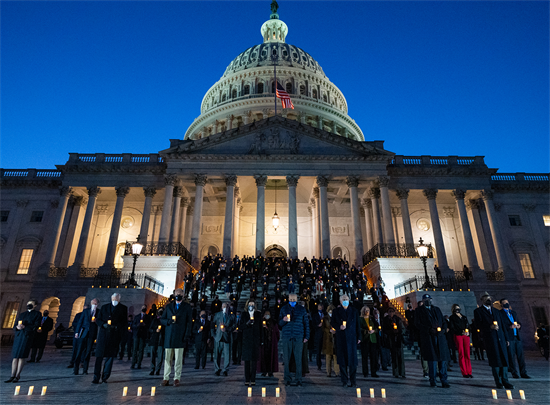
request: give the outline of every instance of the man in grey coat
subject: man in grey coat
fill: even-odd
[[[223,375],[227,377],[231,356],[231,333],[235,326],[235,320],[234,315],[230,313],[229,308],[227,303],[222,303],[222,311],[216,313],[213,319],[211,329],[211,333],[214,338],[214,353],[215,375],[220,376],[223,368]],[[222,368],[220,364],[223,355],[224,363]]]

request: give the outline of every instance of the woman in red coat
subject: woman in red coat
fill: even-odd
[[[269,310],[266,310],[263,317],[262,326],[260,357],[260,371],[262,376],[266,376],[273,377],[273,373],[278,371],[278,343],[280,335],[279,329],[276,321],[271,318],[271,314]]]

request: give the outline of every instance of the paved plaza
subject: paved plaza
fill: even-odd
[[[215,377],[212,362],[208,362],[205,370],[194,370],[194,359],[188,359],[183,368],[182,383],[180,387],[160,387],[162,376],[149,376],[148,357],[143,360],[147,366],[140,370],[131,370],[129,360],[115,361],[109,384],[91,385],[92,375],[72,376],[72,369],[67,369],[71,353],[70,349],[57,350],[49,346],[40,364],[28,364],[23,371],[21,380],[16,384],[0,383],[0,404],[172,404],[181,403],[197,405],[202,404],[327,404],[375,403],[392,404],[512,404],[548,404],[550,400],[549,363],[537,353],[528,353],[528,372],[533,378],[529,380],[509,378],[515,386],[512,402],[507,399],[505,390],[498,390],[498,400],[493,400],[491,390],[495,387],[487,361],[473,361],[473,380],[462,378],[457,364],[449,374],[450,389],[430,388],[427,380],[423,378],[419,361],[406,361],[406,379],[393,378],[390,371],[379,371],[380,379],[358,377],[358,384],[362,392],[362,398],[358,400],[355,389],[341,387],[339,378],[327,378],[324,370],[318,371],[314,362],[310,364],[310,373],[305,378],[303,387],[285,387],[281,371],[272,378],[258,376],[251,398],[247,398],[247,388],[244,384],[244,366],[231,366],[228,377]],[[1,377],[3,381],[9,378],[11,358],[9,348],[1,348]],[[35,386],[33,397],[26,396],[30,385]],[[143,386],[143,397],[136,397],[138,386]],[[39,396],[43,385],[48,387],[46,396]],[[522,401],[519,395],[520,389],[525,391],[526,400]],[[387,398],[381,399],[381,388],[386,388]],[[16,385],[21,387],[19,396],[13,396]],[[150,394],[152,385],[156,387],[156,395],[153,399]],[[370,399],[369,388],[375,389],[375,399]],[[122,394],[124,386],[128,386],[128,396],[123,398]],[[261,396],[262,387],[266,387],[267,398]],[[280,398],[275,398],[275,389],[280,387]]]

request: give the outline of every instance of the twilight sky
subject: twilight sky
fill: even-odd
[[[522,2],[340,1],[279,1],[279,16],[290,27],[286,42],[304,49],[319,62],[328,78],[341,89],[348,102],[349,114],[361,126],[367,140],[384,140],[386,149],[401,155],[467,156],[484,155],[487,165],[502,172],[549,172],[549,3],[545,1]],[[270,16],[270,1],[199,1],[139,2],[123,1],[1,2],[1,168],[52,168],[67,161],[69,152],[92,153],[153,153],[169,147],[169,138],[182,138],[191,122],[200,114],[200,104],[206,91],[220,78],[233,58],[249,47],[262,42],[260,27]]]

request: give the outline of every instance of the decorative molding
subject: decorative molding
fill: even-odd
[[[130,188],[128,187],[117,187],[116,189],[116,193],[117,197],[120,197],[125,198],[128,194],[130,190]]]
[[[476,210],[480,210],[482,207],[480,200],[476,199],[470,199],[465,202],[466,207],[471,210],[475,209]]]
[[[29,201],[27,200],[18,200],[16,203],[17,207],[20,208],[25,208],[28,204]]]
[[[194,176],[194,180],[195,184],[198,188],[198,186],[204,187],[206,185],[207,181],[207,176],[203,174],[195,174]]]
[[[445,207],[444,205],[443,210],[442,217],[445,218],[453,218],[455,213],[455,208],[453,207]]]
[[[86,206],[88,201],[84,198],[85,197],[72,195],[70,202],[73,206]]]
[[[376,187],[373,187],[369,190],[368,194],[371,199],[380,199],[380,189]]]
[[[182,187],[174,187],[173,193],[173,197],[180,198],[180,199],[185,196],[185,189]]]
[[[315,199],[319,199],[319,189],[318,187],[314,187],[313,190],[313,195]]]
[[[237,183],[238,179],[236,175],[227,175],[224,180],[227,187],[232,186],[234,187]]]
[[[329,183],[328,176],[319,175],[316,179],[317,181],[317,185],[320,187],[327,187]]]
[[[255,175],[253,176],[256,182],[256,186],[259,187],[265,187],[267,183],[268,177],[265,175]]]
[[[174,186],[176,185],[178,180],[177,175],[173,174],[168,174],[164,176],[165,187],[166,186]]]
[[[344,236],[349,236],[349,227],[348,225],[344,225],[342,226],[332,226],[330,227],[330,231],[331,235]]]
[[[287,175],[286,178],[287,186],[290,187],[297,187],[298,181],[300,177],[301,176],[295,175]]]
[[[396,189],[395,192],[399,200],[407,200],[410,192],[408,189]]]
[[[135,223],[135,221],[133,217],[131,216],[126,216],[121,219],[121,224],[120,226],[125,229],[131,228]]]
[[[371,210],[372,208],[372,201],[369,199],[363,199],[362,202],[363,207],[368,210]]]
[[[201,234],[221,234],[222,226],[220,225],[210,225],[202,224],[202,227]]]
[[[422,190],[425,197],[429,200],[435,200],[437,196],[438,190],[433,188],[429,189]]]
[[[386,187],[386,189],[389,185],[390,179],[388,176],[379,176],[378,179],[378,183],[379,187]]]
[[[90,186],[92,187],[88,187],[87,191],[90,198],[95,197],[96,197],[100,194],[102,190],[97,186]]]
[[[417,220],[416,225],[419,230],[423,231],[427,231],[431,228],[431,224],[429,220],[425,218],[421,218]]]
[[[63,197],[70,196],[72,193],[72,188],[67,186],[64,186],[59,189],[60,193],[60,196]]]
[[[190,199],[188,197],[184,197],[181,199],[181,203],[180,203],[183,208],[184,208],[188,207],[190,203]]]
[[[105,205],[96,205],[96,210],[98,215],[105,215],[107,212],[109,207],[106,203]]]
[[[314,208],[316,207],[316,203],[314,198],[311,198],[310,201],[310,205],[313,209]]]
[[[523,207],[526,212],[533,212],[535,209],[537,205],[535,204],[522,204]]]
[[[466,192],[465,190],[457,189],[451,191],[451,195],[455,198],[456,201],[460,200],[464,200]]]
[[[349,188],[356,187],[360,186],[359,185],[359,178],[356,176],[348,176],[346,179],[346,183]]]
[[[402,216],[401,207],[393,206],[395,207],[391,207],[391,211],[393,216],[396,217],[400,217]]]
[[[481,194],[483,201],[493,200],[493,193],[491,190],[483,189],[482,191],[481,189]]]

